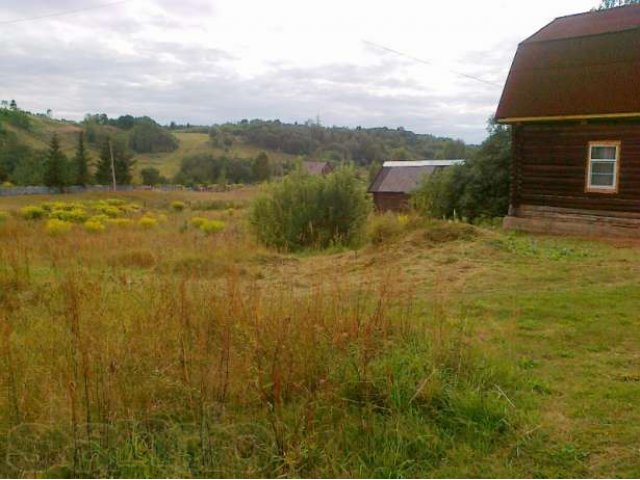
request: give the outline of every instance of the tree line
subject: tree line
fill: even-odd
[[[466,144],[461,140],[438,137],[426,134],[419,134],[400,128],[367,128],[325,127],[316,122],[309,121],[303,124],[260,120],[243,120],[237,123],[229,123],[211,126],[208,131],[212,144],[230,147],[235,139],[257,147],[310,158],[316,160],[324,160],[337,163],[349,162],[358,165],[368,165],[389,160],[454,159],[466,158],[475,151],[476,147]]]
[[[61,149],[59,138],[55,133],[52,137],[46,152],[37,152],[20,144],[18,151],[21,155],[21,160],[16,161],[13,169],[8,173],[6,157],[2,156],[3,147],[2,140],[4,131],[0,128],[0,180],[9,181],[21,185],[44,185],[64,191],[64,187],[72,185],[86,186],[92,184],[112,184],[114,172],[117,184],[122,185],[130,184],[132,179],[133,157],[121,143],[108,140],[104,141],[95,165],[86,148],[84,132],[79,132],[75,153],[71,159]],[[95,166],[95,173],[91,173],[91,166]]]
[[[179,171],[173,179],[173,183],[190,186],[201,184],[228,184],[253,183],[265,181],[275,175],[280,175],[291,169],[281,165],[275,166],[270,160],[266,152],[261,152],[253,159],[233,157],[226,155],[217,156],[212,154],[196,154],[185,157],[181,162]]]
[[[158,153],[175,151],[179,145],[176,137],[148,116],[134,117],[130,115],[124,115],[117,118],[109,118],[106,114],[87,114],[81,123],[87,134],[87,141],[92,144],[102,144],[105,137],[118,136],[134,153]]]

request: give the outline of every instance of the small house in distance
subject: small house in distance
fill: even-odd
[[[424,160],[422,161],[391,161],[385,162],[368,189],[368,193],[372,193],[376,209],[382,211],[399,211],[406,210],[409,206],[410,194],[417,188],[424,177],[430,175],[436,171],[456,164],[463,163],[463,160]]]
[[[332,172],[334,169],[333,165],[328,162],[310,161],[304,161],[302,165],[303,171],[310,175],[326,175]]]
[[[640,236],[640,5],[631,5],[611,9],[590,12],[558,18],[522,42],[518,48],[496,114],[497,122],[512,125],[513,154],[509,213],[504,222],[506,228],[540,232],[616,236]]]

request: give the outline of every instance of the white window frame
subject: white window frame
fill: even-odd
[[[586,192],[601,193],[609,193],[607,194],[618,193],[620,161],[620,155],[621,141],[593,141],[588,144],[586,188]],[[609,162],[614,164],[613,175],[613,185],[609,186],[596,185],[592,185],[592,165],[594,161],[597,162]],[[615,159],[608,160],[604,159],[592,159],[592,151],[594,147],[615,147]]]

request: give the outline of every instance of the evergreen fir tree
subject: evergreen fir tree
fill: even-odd
[[[120,142],[113,142],[111,146],[113,152],[116,181],[117,185],[126,185],[130,184],[132,177],[132,169],[134,162],[131,155],[127,152],[125,147]],[[112,185],[111,157],[111,152],[108,138],[103,144],[100,153],[95,176],[96,182],[103,185]]]
[[[46,186],[58,188],[62,193],[64,186],[68,184],[68,162],[66,157],[61,150],[58,138],[55,133],[52,138],[48,152],[45,161],[45,168],[43,181]]]
[[[107,138],[102,145],[101,148],[98,161],[96,166],[95,179],[97,184],[104,185],[110,185],[112,182],[111,165],[111,161],[109,144],[109,140]]]
[[[84,132],[80,132],[78,139],[78,143],[74,159],[73,158],[74,176],[74,183],[77,185],[82,185],[84,186],[90,183],[91,179],[88,167],[89,165],[89,158],[84,145]]]
[[[117,149],[117,155],[114,149],[115,168],[117,183],[124,185],[130,185],[132,178],[132,168],[135,162],[133,159],[133,155],[129,154],[123,147]]]

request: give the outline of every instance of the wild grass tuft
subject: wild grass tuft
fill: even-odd
[[[173,211],[180,212],[186,209],[186,205],[187,204],[181,201],[173,201],[172,203],[171,201],[170,207]]]
[[[54,236],[64,235],[70,232],[74,225],[70,222],[54,218],[47,220],[45,226],[45,230],[47,234]]]
[[[44,218],[46,215],[46,211],[42,208],[37,206],[29,205],[20,209],[19,213],[22,218],[29,220],[35,220]]]
[[[105,225],[99,221],[91,219],[90,219],[85,222],[84,222],[83,226],[86,231],[90,233],[100,233],[105,231],[106,229]]]
[[[151,229],[155,228],[158,224],[158,220],[155,218],[148,216],[142,216],[138,221],[138,225],[145,229]]]
[[[208,219],[203,217],[201,217],[195,216],[197,217],[192,217],[189,222],[193,227],[199,228],[208,221]]]
[[[208,235],[213,234],[220,232],[225,229],[225,222],[218,220],[207,220],[202,222],[198,227],[202,232]]]

